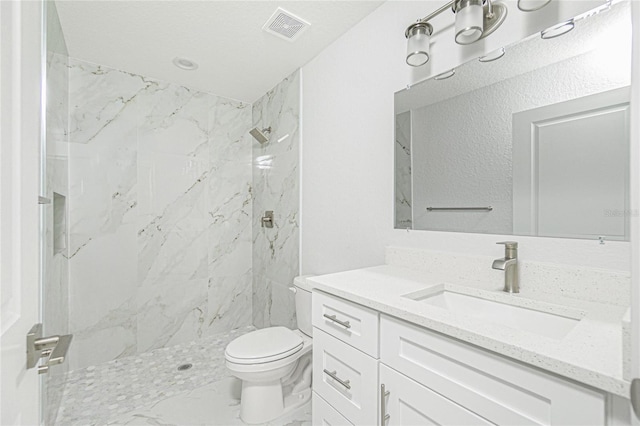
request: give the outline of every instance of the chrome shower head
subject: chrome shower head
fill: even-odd
[[[267,143],[269,139],[269,135],[271,132],[271,127],[269,127],[261,130],[257,128],[252,128],[254,129],[250,130],[250,134],[261,144]]]

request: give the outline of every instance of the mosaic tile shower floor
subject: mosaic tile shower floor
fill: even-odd
[[[244,327],[230,332],[167,348],[163,348],[80,370],[71,371],[67,376],[61,405],[55,424],[60,426],[77,425],[244,425],[239,418],[240,382],[229,375],[224,364],[224,349],[231,340],[255,329],[251,327]],[[306,426],[311,425],[311,405],[307,404],[269,425]],[[179,372],[178,365],[192,364],[191,368]]]

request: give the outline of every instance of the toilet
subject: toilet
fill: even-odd
[[[311,397],[312,346],[311,303],[311,288],[304,276],[294,278],[294,285],[291,289],[295,294],[295,303],[298,329],[294,330],[279,326],[265,328],[248,333],[235,339],[227,345],[225,352],[226,365],[231,374],[242,381],[240,416],[245,423],[252,424],[264,423],[277,418],[309,401]]]

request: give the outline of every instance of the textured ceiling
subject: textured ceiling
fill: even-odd
[[[380,5],[382,1],[222,1],[151,0],[141,1],[76,1],[56,0],[57,7],[70,56],[121,70],[170,81],[230,98],[252,102],[264,94],[297,68],[305,64],[332,42]],[[263,32],[262,27],[279,6],[311,23],[310,27],[293,43]],[[181,71],[171,63],[175,56],[188,58],[200,64],[196,71]]]

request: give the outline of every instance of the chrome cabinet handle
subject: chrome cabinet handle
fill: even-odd
[[[347,389],[351,389],[350,380],[344,380],[340,379],[337,375],[337,371],[335,370],[331,372],[324,368],[323,372],[329,376]]]
[[[390,393],[391,392],[385,390],[385,385],[381,383],[381,397],[380,406],[381,422],[381,426],[385,426],[386,422],[390,417],[390,415],[386,413],[386,398]]]
[[[333,315],[323,314],[323,318],[324,317],[348,329],[351,328],[350,321],[343,321],[336,318],[336,315]]]

